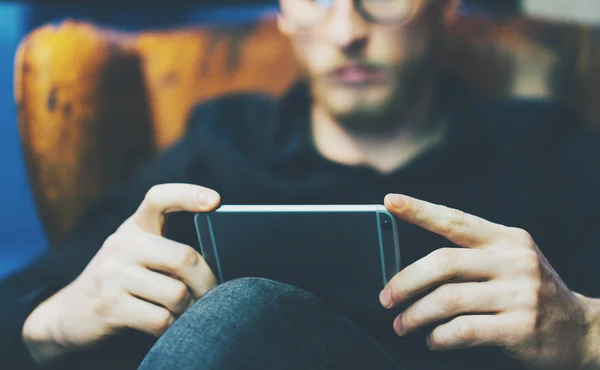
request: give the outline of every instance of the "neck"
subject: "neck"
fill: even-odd
[[[381,132],[350,130],[332,116],[322,107],[315,104],[312,111],[312,130],[314,143],[318,151],[326,158],[335,162],[347,165],[365,165],[383,173],[388,173],[402,167],[414,158],[437,143],[442,139],[445,127],[433,119],[431,113],[433,106],[433,84],[430,84],[418,101],[413,111],[407,114],[392,125],[387,125],[391,128]]]

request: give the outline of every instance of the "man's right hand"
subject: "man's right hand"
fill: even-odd
[[[40,363],[47,363],[75,350],[88,348],[123,329],[134,329],[159,337],[185,311],[217,283],[215,276],[199,253],[191,247],[167,239],[162,236],[165,214],[172,212],[184,211],[193,212],[209,212],[218,206],[221,198],[215,191],[198,186],[185,184],[164,184],[151,188],[138,210],[107,239],[99,251],[78,278],[36,308],[26,321],[22,332],[24,341],[34,359]]]

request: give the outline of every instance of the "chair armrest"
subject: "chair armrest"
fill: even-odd
[[[66,22],[58,26],[46,26],[32,32],[20,43],[15,60],[15,95],[22,146],[30,181],[41,219],[51,243],[58,241],[72,230],[77,221],[105,187],[123,176],[153,153],[152,126],[140,60],[130,35],[106,32],[86,23]]]

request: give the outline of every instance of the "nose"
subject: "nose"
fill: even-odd
[[[354,53],[362,50],[367,45],[367,22],[357,11],[353,0],[338,0],[335,3],[326,31],[327,36],[330,41],[343,50],[348,53]]]

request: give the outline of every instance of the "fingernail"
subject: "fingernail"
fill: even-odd
[[[380,296],[380,301],[382,305],[386,308],[389,308],[391,304],[391,293],[389,289],[387,288],[385,288],[381,291]]]
[[[402,315],[399,315],[394,321],[393,326],[395,331],[398,335],[402,335],[403,333]]]
[[[388,199],[393,206],[397,208],[403,208],[406,204],[406,196],[398,194],[389,194]]]
[[[216,192],[212,191],[201,191],[198,195],[198,199],[201,204],[208,206],[212,206],[216,203],[217,203],[219,199],[219,195]]]

